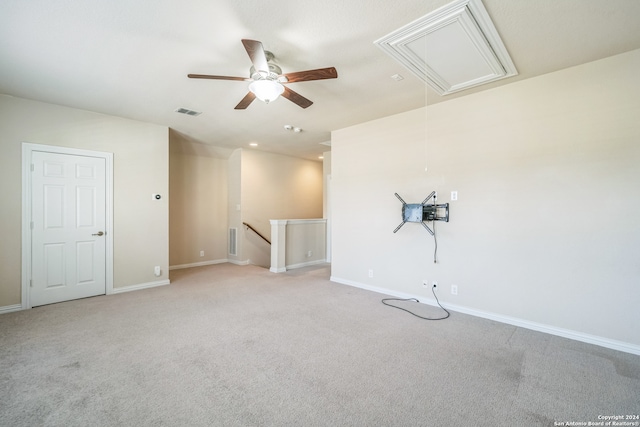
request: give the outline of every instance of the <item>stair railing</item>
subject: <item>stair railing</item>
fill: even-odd
[[[243,225],[248,229],[249,229],[259,236],[261,238],[270,245],[271,245],[271,242],[253,227],[250,224],[243,222]]]

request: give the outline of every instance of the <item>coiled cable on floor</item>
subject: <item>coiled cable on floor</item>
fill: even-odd
[[[388,303],[388,301],[414,301],[418,303],[421,301],[415,298],[402,299],[398,298],[384,298],[381,302],[385,305],[405,311],[419,318],[426,320],[444,320],[450,316],[450,312],[443,307],[440,303],[435,292],[435,287],[432,287],[432,292],[434,296],[439,307],[446,312],[445,316],[437,318],[432,318],[421,316],[411,311],[404,308],[393,305]]]

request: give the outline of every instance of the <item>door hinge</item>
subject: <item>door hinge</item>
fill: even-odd
[[[32,173],[35,169],[33,162],[31,165],[30,163],[30,169]]]
[[[32,220],[30,223],[30,229],[33,230],[34,228],[34,223]]]
[[[29,280],[30,284],[29,282],[30,287],[33,287],[32,283],[32,279]]]

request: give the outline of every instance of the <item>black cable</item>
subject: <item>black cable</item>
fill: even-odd
[[[382,303],[385,305],[405,311],[419,318],[426,320],[443,320],[449,317],[450,313],[441,305],[435,293],[434,287],[432,287],[432,292],[434,296],[439,307],[447,313],[444,317],[436,318],[432,318],[424,317],[414,313],[409,310],[387,303],[387,301],[410,301],[421,302],[415,298],[404,299],[394,298],[390,298],[382,299]]]
[[[437,209],[437,204],[436,206],[437,199],[437,195],[434,195],[433,198],[434,218],[432,221],[433,233],[432,233],[434,240],[434,251],[433,262],[437,264],[437,252],[438,244],[437,246],[436,227],[436,222],[437,220],[435,219],[436,215],[435,213]]]
[[[433,229],[434,247],[434,257],[433,262],[436,263],[437,263],[437,251],[438,247],[436,233],[436,221],[433,221]]]

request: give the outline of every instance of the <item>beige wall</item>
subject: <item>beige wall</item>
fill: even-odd
[[[325,225],[326,233],[325,241],[326,249],[325,257],[326,262],[331,262],[331,251],[332,243],[331,236],[332,232],[331,211],[331,202],[332,198],[331,193],[332,180],[331,173],[331,151],[323,152],[323,218],[326,219],[326,227]]]
[[[2,238],[0,249],[0,307],[21,303],[21,143],[25,142],[109,152],[114,153],[114,288],[143,284],[168,279],[168,129],[161,126],[133,121],[90,112],[0,95],[0,145],[3,153],[0,157],[0,192],[3,196],[0,211],[0,234]],[[164,275],[159,278],[154,276],[153,267],[160,265]],[[155,192],[164,196],[160,203],[151,199]]]
[[[310,220],[288,220],[286,227],[286,243],[285,266],[288,268],[296,268],[319,263],[326,261],[326,221],[322,219]]]
[[[270,267],[270,246],[254,233],[243,226],[243,222],[249,223],[268,239],[270,239],[270,219],[320,218],[322,214],[322,163],[258,151],[238,149],[230,153],[226,160],[218,155],[208,155],[204,147],[195,147],[179,135],[171,134],[171,189],[172,193],[171,218],[171,266],[178,266],[227,260],[239,264],[249,263]],[[238,230],[237,256],[228,255],[228,230],[232,227]],[[210,245],[203,259],[198,256],[204,245]]]
[[[243,231],[241,209],[241,190],[242,178],[241,174],[242,170],[242,149],[236,149],[230,156],[228,160],[228,227],[237,229],[238,242],[237,249],[237,255],[227,255],[230,261],[236,263],[244,263],[246,259],[243,254],[242,235]],[[226,243],[229,244],[229,238]],[[227,250],[228,253],[228,245]]]
[[[331,151],[323,152],[323,218],[327,218],[328,216],[329,202],[328,198],[330,189],[331,169]]]
[[[228,161],[224,158],[220,158],[206,151],[206,147],[196,150],[192,150],[194,143],[185,140],[173,131],[170,136],[169,176],[171,197],[169,214],[170,246],[169,258],[171,266],[188,266],[201,263],[223,262],[227,260],[228,188]],[[204,251],[204,256],[200,256],[200,251]],[[192,154],[197,151],[201,154]]]
[[[439,281],[438,296],[444,305],[507,320],[521,321],[571,335],[629,346],[631,352],[640,352],[640,261],[640,119],[640,86],[636,80],[640,69],[640,50],[416,110],[332,132],[332,275],[335,281],[432,300],[430,289],[422,286],[423,279]],[[433,264],[434,240],[419,224],[407,224],[396,234],[391,233],[401,220],[401,205],[394,195],[396,191],[409,203],[419,203],[433,190],[439,191],[439,202],[449,202],[450,191],[458,191],[459,200],[451,202],[451,222],[437,224],[439,263]],[[452,284],[458,285],[458,296],[449,293]]]
[[[241,216],[243,221],[251,225],[269,240],[271,232],[270,219],[299,219],[322,218],[323,182],[322,163],[303,159],[251,150],[242,150],[241,183]],[[247,232],[242,226],[244,259],[248,259],[256,265],[270,266],[270,247],[264,243],[251,232]]]

